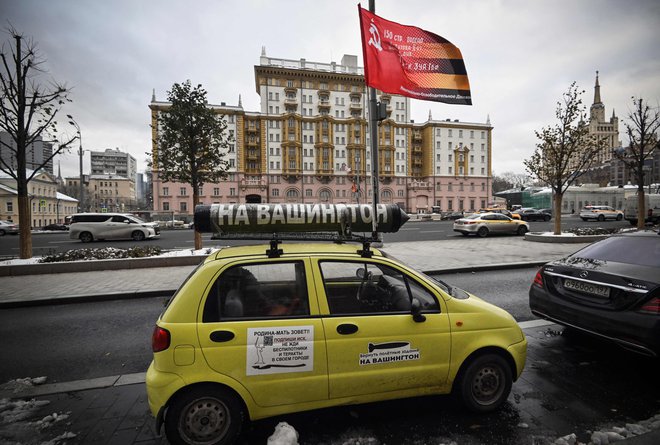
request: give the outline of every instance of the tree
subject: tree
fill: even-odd
[[[199,189],[205,183],[214,183],[226,178],[228,163],[224,158],[229,145],[233,141],[225,133],[227,126],[224,116],[218,114],[208,106],[207,93],[200,85],[193,89],[189,80],[182,84],[175,83],[168,93],[168,100],[171,104],[167,110],[159,112],[157,120],[156,143],[158,149],[153,154],[147,153],[150,158],[149,164],[162,180],[189,184],[193,191],[193,208],[199,204]],[[202,249],[201,234],[195,231],[195,249]]]
[[[589,134],[588,125],[585,121],[586,113],[580,97],[584,92],[579,90],[574,81],[566,92],[562,96],[562,101],[558,102],[555,114],[558,121],[555,125],[542,128],[541,132],[535,131],[536,138],[540,140],[534,153],[529,159],[523,161],[528,172],[551,187],[553,194],[554,234],[561,235],[561,210],[564,191],[589,169],[598,152],[605,148],[605,140]]]
[[[660,149],[659,145],[658,131],[660,127],[660,113],[658,109],[652,110],[648,105],[643,103],[643,99],[632,97],[634,108],[628,115],[629,123],[625,123],[626,131],[630,142],[628,148],[614,151],[614,156],[625,164],[629,168],[637,183],[638,190],[637,195],[638,202],[637,211],[637,229],[643,229],[645,224],[645,197],[644,186],[646,173],[645,168],[646,161],[653,159],[654,150]]]
[[[30,198],[28,192],[28,184],[53,157],[65,150],[79,135],[59,140],[57,116],[64,104],[71,101],[68,97],[70,92],[65,85],[52,81],[45,87],[37,82],[37,76],[46,72],[41,68],[44,62],[37,53],[37,46],[31,39],[24,43],[24,37],[11,27],[8,31],[14,41],[13,44],[6,43],[2,45],[0,77],[1,106],[0,111],[0,130],[9,133],[9,142],[0,141],[0,151],[4,151],[10,156],[0,156],[0,170],[12,177],[16,182],[20,225],[20,258],[31,258],[32,252]],[[55,142],[53,152],[28,175],[26,155],[31,144],[40,138]],[[69,114],[66,120],[73,122]]]
[[[528,185],[530,179],[528,175],[523,173],[516,173],[508,171],[501,174],[494,174],[493,177],[492,186],[493,192],[498,192],[514,188],[519,188]]]

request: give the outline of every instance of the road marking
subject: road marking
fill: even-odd
[[[420,231],[420,233],[444,233],[447,231],[445,230],[430,230],[426,231]]]

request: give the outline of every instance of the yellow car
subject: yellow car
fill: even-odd
[[[522,331],[510,314],[468,293],[418,272],[364,243],[281,243],[275,240],[268,245],[228,247],[211,254],[185,281],[159,317],[151,339],[154,356],[146,377],[149,406],[156,419],[158,432],[163,424],[170,443],[197,443],[230,444],[238,437],[245,422],[295,412],[335,406],[435,394],[454,394],[473,412],[491,412],[503,404],[525,364],[527,342]],[[195,213],[195,230],[209,226]],[[224,221],[235,221],[236,212]]]

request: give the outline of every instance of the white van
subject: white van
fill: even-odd
[[[90,242],[95,240],[116,239],[132,239],[136,241],[141,241],[145,239],[154,239],[160,237],[160,229],[157,223],[148,223],[135,216],[130,214],[110,213],[80,213],[71,216],[71,222],[69,232],[71,239],[79,239],[84,243]]]
[[[660,224],[660,194],[645,194],[645,222],[647,223]],[[636,226],[638,221],[638,195],[634,195],[626,198],[625,203],[625,219],[629,221],[631,225]]]

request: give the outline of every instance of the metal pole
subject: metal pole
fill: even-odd
[[[369,104],[371,145],[372,175],[372,192],[373,196],[372,200],[373,212],[372,218],[373,222],[372,229],[372,235],[375,239],[377,236],[377,208],[379,193],[378,165],[379,161],[378,156],[378,109],[376,91],[373,87],[369,88],[370,97]],[[375,0],[369,0],[369,10],[371,13],[375,13]]]
[[[81,213],[83,211],[84,195],[84,185],[83,162],[83,158],[82,139],[79,127],[78,126],[79,140],[79,163],[80,183],[79,187],[80,209]]]

